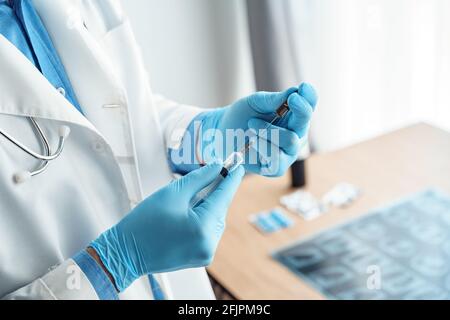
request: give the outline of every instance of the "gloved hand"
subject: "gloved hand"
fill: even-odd
[[[211,183],[220,174],[222,164],[213,164],[192,172],[188,175],[174,182],[152,195],[138,206],[117,225],[104,233],[90,245],[98,254],[104,265],[114,278],[117,288],[122,291],[138,278],[147,274],[175,271],[181,269],[205,266],[210,264],[224,229],[227,210],[236,191],[246,171],[241,167],[226,177],[213,193],[192,210],[189,204],[192,198],[201,190]]]
[[[258,143],[247,153],[244,166],[248,172],[274,177],[284,175],[287,170],[296,160],[302,144],[302,140],[306,135],[309,128],[310,120],[318,100],[316,92],[311,85],[304,83],[298,88],[292,88],[280,93],[260,92],[243,99],[230,106],[206,113],[202,120],[202,131],[201,158],[207,163],[218,159],[223,161],[231,153],[240,149],[246,143],[238,138],[229,138],[234,133],[228,129],[232,129],[239,136],[239,130],[246,133],[250,128],[254,132],[245,135],[249,136],[256,134]],[[292,112],[264,130],[275,115],[275,111],[287,101]],[[207,134],[211,129],[219,132]]]

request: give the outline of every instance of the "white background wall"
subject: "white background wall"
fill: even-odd
[[[244,0],[122,0],[123,7],[129,15],[150,73],[153,90],[179,102],[208,107],[223,106],[254,91],[254,84],[250,45],[248,38],[245,5]]]

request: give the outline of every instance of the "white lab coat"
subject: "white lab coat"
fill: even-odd
[[[72,129],[62,156],[52,163],[46,172],[19,186],[12,181],[14,173],[35,168],[40,163],[0,136],[0,297],[15,299],[97,299],[97,295],[87,278],[70,258],[104,231],[115,224],[139,202],[173,179],[167,160],[167,147],[178,147],[182,135],[190,121],[201,111],[197,108],[179,105],[152,94],[146,72],[130,25],[116,0],[34,0],[34,4],[50,35],[64,65],[86,117],[82,116],[40,73],[12,44],[0,35],[0,127],[34,150],[41,150],[41,144],[26,117],[35,117],[51,140],[52,147],[57,144],[59,126],[66,125]],[[214,298],[204,268],[161,275],[160,280],[170,298]],[[152,299],[147,279],[142,278],[120,296],[124,299]]]

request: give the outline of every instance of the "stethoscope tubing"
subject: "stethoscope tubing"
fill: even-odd
[[[52,161],[60,156],[64,147],[65,139],[62,137],[60,137],[57,151],[54,154],[42,155],[34,151],[27,147],[9,134],[1,130],[0,129],[0,134],[26,153],[38,160],[47,161]],[[39,134],[41,140],[46,147],[48,144],[48,140],[43,132],[41,128],[34,118],[29,118],[34,126],[37,130]]]
[[[6,132],[0,129],[0,135],[2,136],[26,153],[36,159],[42,161],[39,167],[35,170],[31,172],[25,172],[27,176],[32,177],[40,174],[46,171],[48,167],[50,162],[58,158],[62,153],[64,149],[65,145],[65,141],[70,132],[69,128],[65,126],[61,126],[59,134],[59,140],[58,147],[55,153],[52,154],[52,151],[47,137],[41,127],[38,123],[34,117],[28,117],[41,141],[45,154],[43,155],[36,152],[32,150]],[[18,181],[23,179],[17,179],[17,174],[15,180]]]
[[[34,118],[30,118],[30,120],[41,138],[43,142],[44,147],[46,156],[50,156],[51,155],[51,151],[50,147],[49,142],[41,127],[39,125]],[[44,161],[39,168],[29,174],[32,176],[35,176],[45,172],[49,165],[49,161]]]

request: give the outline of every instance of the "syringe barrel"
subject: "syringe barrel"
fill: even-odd
[[[195,207],[206,198],[213,192],[214,192],[225,177],[221,175],[219,175],[211,184],[207,186],[194,196],[190,204],[191,208]]]
[[[209,185],[202,190],[192,199],[191,204],[191,208],[196,207],[201,201],[209,196],[213,192],[214,192],[219,185],[227,176],[238,168],[244,162],[244,158],[242,152],[235,152],[229,156],[226,160],[222,169],[219,176]]]
[[[244,163],[244,156],[242,152],[234,152],[225,160],[223,168],[221,175],[225,177],[228,176],[229,173],[231,173],[237,169],[238,167]],[[225,173],[225,176],[224,175],[223,173]]]

